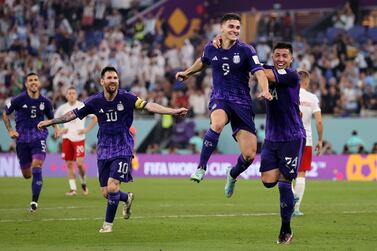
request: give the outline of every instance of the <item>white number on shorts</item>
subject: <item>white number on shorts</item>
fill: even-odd
[[[287,166],[292,167],[296,169],[298,160],[298,157],[295,157],[294,159],[291,157],[285,157],[286,163]]]
[[[230,65],[227,63],[223,63],[222,66],[222,68],[224,72],[224,76],[227,76],[225,75],[229,74],[230,70]]]
[[[126,163],[120,162],[119,163],[118,173],[121,173],[123,175],[129,172],[128,171],[129,166],[127,162]]]
[[[41,140],[41,142],[42,152],[46,152],[46,144],[45,140]]]
[[[79,154],[84,152],[84,146],[77,146],[76,150],[76,154]]]

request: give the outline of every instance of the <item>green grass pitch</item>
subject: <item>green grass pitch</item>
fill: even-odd
[[[318,250],[377,250],[377,182],[349,182],[315,181],[307,180],[306,191],[302,207],[305,216],[293,218],[292,223],[294,238],[291,245],[279,246],[276,241],[280,225],[278,188],[265,189],[259,180],[238,180],[235,193],[231,199],[226,199],[223,193],[225,180],[205,180],[199,184],[192,183],[187,179],[160,179],[138,178],[132,184],[122,184],[122,190],[135,192],[132,219],[126,220],[121,218],[121,206],[118,210],[112,233],[100,234],[98,230],[102,224],[106,208],[106,202],[100,195],[98,181],[93,178],[89,180],[90,195],[84,196],[66,197],[65,193],[68,189],[68,181],[64,178],[45,178],[38,211],[32,214],[27,211],[31,196],[30,191],[31,181],[18,178],[0,178],[0,250],[158,250]]]

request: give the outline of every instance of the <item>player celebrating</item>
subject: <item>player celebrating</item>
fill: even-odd
[[[48,126],[60,123],[65,123],[77,118],[81,119],[90,114],[96,114],[99,126],[97,151],[99,179],[102,193],[104,197],[108,199],[105,221],[99,232],[104,233],[112,232],[113,223],[119,201],[124,201],[123,215],[126,220],[130,217],[133,198],[133,194],[120,191],[120,182],[132,182],[131,169],[131,162],[134,142],[129,129],[133,121],[133,109],[145,109],[153,113],[161,113],[182,116],[187,114],[187,108],[180,108],[174,109],[162,106],[152,102],[147,102],[122,89],[119,89],[119,81],[118,74],[115,68],[108,66],[101,71],[101,78],[100,82],[103,88],[103,92],[90,96],[84,103],[84,107],[69,112],[61,117],[50,120],[43,121],[38,124],[38,128],[44,128]]]
[[[293,52],[292,45],[288,43],[278,43],[274,46],[272,58],[274,66],[264,66],[266,75],[270,84],[270,91],[273,97],[272,101],[266,103],[266,135],[261,154],[261,164],[260,169],[262,182],[268,188],[272,188],[279,182],[280,202],[280,210],[282,225],[277,243],[282,244],[288,244],[292,241],[293,234],[291,230],[290,223],[294,205],[294,197],[291,185],[292,180],[296,178],[297,174],[297,169],[300,164],[302,153],[305,143],[305,132],[300,115],[299,104],[299,77],[297,72],[290,67],[293,60]]]
[[[232,168],[227,168],[227,182],[225,188],[225,194],[228,198],[232,196],[237,176],[248,168],[254,159],[256,152],[256,132],[254,122],[254,113],[251,106],[252,102],[250,94],[249,81],[249,73],[254,74],[262,88],[262,96],[267,99],[272,99],[268,89],[268,82],[253,47],[238,40],[241,27],[241,19],[239,15],[234,13],[228,13],[223,16],[221,20],[221,43],[222,48],[217,49],[210,41],[205,47],[203,56],[195,61],[193,65],[184,71],[176,74],[177,80],[185,80],[195,73],[201,71],[208,65],[212,65],[213,87],[209,106],[211,113],[210,118],[211,126],[205,134],[202,147],[198,169],[191,176],[191,180],[195,181],[199,183],[204,177],[208,161],[212,153],[216,149],[220,134],[226,124],[230,122],[233,132],[233,136],[240,146],[241,154],[238,158],[236,165]]]
[[[298,200],[295,204],[295,209],[292,215],[298,216],[302,216],[303,214],[300,210],[301,202],[304,194],[305,188],[305,177],[306,171],[311,171],[312,153],[312,135],[311,124],[312,116],[313,114],[316,122],[317,133],[318,135],[318,141],[315,148],[317,155],[319,155],[322,147],[323,127],[321,112],[319,105],[319,101],[317,97],[313,94],[308,91],[310,80],[310,74],[306,71],[299,71],[300,83],[300,110],[302,114],[302,119],[303,123],[306,133],[306,145],[303,154],[301,163],[299,169],[294,190],[295,191],[295,195]]]
[[[97,118],[93,115],[90,123],[86,129],[85,126],[85,118],[82,120],[76,119],[64,124],[64,128],[60,130],[60,135],[61,133],[63,139],[62,144],[62,157],[66,162],[67,166],[70,189],[71,190],[65,194],[69,196],[73,196],[77,194],[76,182],[76,178],[75,171],[73,167],[74,161],[75,159],[78,168],[81,185],[84,195],[88,195],[88,189],[86,183],[86,178],[84,166],[85,146],[85,134],[93,128],[97,122]],[[66,113],[74,109],[83,107],[85,105],[83,103],[77,100],[77,92],[75,87],[72,86],[67,89],[66,97],[68,102],[60,106],[56,111],[55,116],[60,117]]]
[[[38,201],[43,182],[42,175],[42,166],[46,156],[46,140],[48,133],[48,129],[38,130],[36,125],[45,118],[43,117],[53,118],[53,107],[50,101],[39,93],[41,84],[38,75],[33,72],[26,75],[25,88],[27,90],[12,98],[3,111],[3,119],[6,127],[11,138],[16,139],[16,150],[23,176],[26,180],[32,177],[32,200],[30,204],[30,212],[35,212],[38,207]],[[15,111],[16,130],[13,129],[8,116]],[[55,125],[55,136],[59,134],[59,129]]]

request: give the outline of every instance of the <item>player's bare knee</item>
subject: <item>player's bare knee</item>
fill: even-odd
[[[262,180],[263,185],[267,188],[271,188],[275,187],[278,182],[279,181],[271,182],[266,182]]]
[[[211,127],[211,129],[217,133],[219,133],[219,135],[224,127],[224,125],[219,123],[213,123]]]
[[[243,157],[246,162],[251,164],[254,159],[255,159],[256,153],[255,151],[250,151],[244,155],[243,156]]]
[[[32,177],[31,174],[23,174],[23,177],[26,179],[30,179]]]
[[[262,174],[261,178],[263,185],[267,188],[273,188],[278,182],[278,178],[272,175],[267,175],[263,173]]]

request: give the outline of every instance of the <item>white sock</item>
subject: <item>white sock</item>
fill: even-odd
[[[81,175],[79,175],[79,176],[81,183],[82,184],[86,184],[86,176],[85,174],[82,178]]]
[[[77,189],[76,184],[76,180],[74,179],[69,179],[69,181],[70,189],[76,191]]]
[[[297,203],[295,205],[295,210],[299,210],[301,202],[303,198],[305,189],[305,177],[298,177],[297,179],[296,177],[295,194],[299,199]]]

